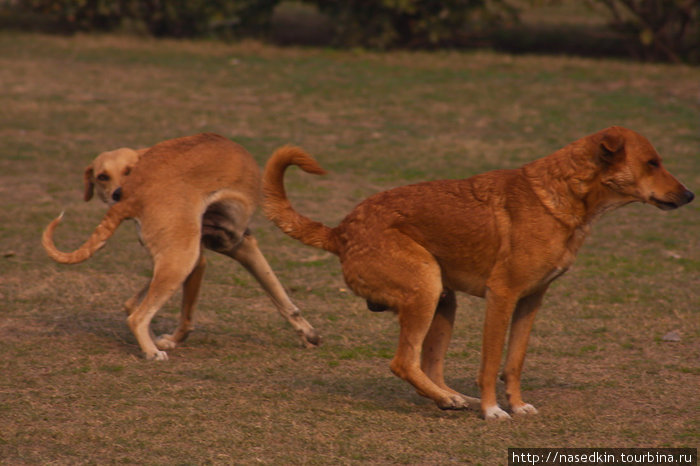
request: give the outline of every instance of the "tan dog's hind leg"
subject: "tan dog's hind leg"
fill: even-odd
[[[297,332],[306,347],[316,347],[320,342],[320,337],[314,328],[304,319],[299,310],[290,299],[260,250],[254,237],[249,234],[245,234],[241,242],[233,249],[224,253],[241,263],[255,278],[269,295],[279,312],[292,326]]]
[[[507,419],[511,416],[498,406],[496,394],[496,383],[508,325],[515,308],[516,300],[506,293],[498,294],[489,288],[486,298],[486,312],[484,326],[482,348],[481,365],[478,377],[478,383],[481,393],[481,405],[482,413],[485,419]]]
[[[184,342],[194,328],[193,317],[195,307],[204,273],[206,266],[206,261],[202,253],[195,267],[185,281],[183,287],[182,303],[179,324],[176,330],[171,334],[165,334],[158,337],[155,342],[157,347],[162,350],[174,349],[178,344]]]
[[[446,385],[443,372],[445,356],[447,352],[452,333],[457,305],[454,291],[449,290],[443,293],[438,303],[436,311],[431,325],[427,335],[423,343],[421,361],[421,368],[432,381],[441,388],[453,394],[463,397],[469,404],[471,408],[478,408],[480,404],[480,399],[466,396],[455,391]]]
[[[534,406],[523,402],[520,389],[520,379],[529,337],[536,314],[542,302],[546,288],[534,294],[520,299],[513,314],[510,332],[507,357],[502,377],[506,385],[506,392],[511,409],[514,414],[536,414],[537,410]]]

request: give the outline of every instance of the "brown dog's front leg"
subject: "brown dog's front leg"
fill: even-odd
[[[546,288],[536,293],[520,299],[513,314],[509,339],[508,350],[503,376],[506,386],[506,392],[511,409],[514,414],[537,414],[537,409],[533,406],[524,402],[521,396],[520,381],[529,337],[536,314],[542,302]]]
[[[496,383],[508,325],[516,304],[516,298],[512,298],[506,293],[499,294],[489,289],[487,296],[486,312],[484,324],[481,365],[478,377],[478,382],[481,392],[481,405],[482,413],[485,419],[509,419],[510,415],[498,406],[496,395]]]

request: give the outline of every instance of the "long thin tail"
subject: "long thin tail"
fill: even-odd
[[[79,248],[72,252],[64,252],[57,249],[53,240],[53,232],[60,223],[64,214],[62,213],[49,224],[44,231],[42,237],[42,245],[50,257],[59,263],[72,264],[79,263],[89,258],[98,250],[103,247],[107,239],[112,236],[115,231],[122,221],[127,218],[128,206],[124,203],[117,203],[110,208],[103,219],[86,242]]]
[[[313,221],[294,210],[286,195],[283,181],[285,169],[291,165],[299,166],[304,172],[321,175],[326,173],[315,160],[300,148],[291,146],[285,146],[276,150],[266,164],[263,177],[263,190],[264,196],[263,209],[266,216],[280,228],[283,232],[307,245],[326,250],[335,254],[339,254],[339,245],[332,229],[321,223]]]

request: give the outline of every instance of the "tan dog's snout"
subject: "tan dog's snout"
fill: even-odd
[[[95,191],[100,200],[110,205],[119,201],[120,196],[117,192],[123,181],[124,177],[128,176],[142,154],[146,152],[148,149],[133,150],[128,148],[122,148],[113,151],[103,152],[85,169],[84,176],[84,200],[88,201],[92,198]]]

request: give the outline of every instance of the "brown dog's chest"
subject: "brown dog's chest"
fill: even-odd
[[[564,229],[557,231],[550,230],[551,236],[545,247],[534,247],[530,250],[525,251],[509,261],[510,273],[512,280],[510,287],[521,290],[521,295],[525,296],[533,292],[543,289],[569,270],[576,258],[577,253],[583,242],[588,231],[588,227],[582,227],[569,233]]]

